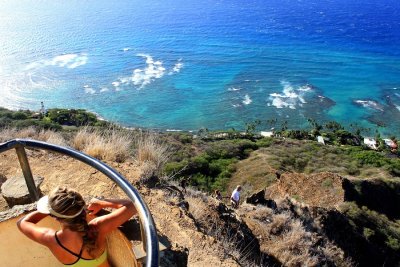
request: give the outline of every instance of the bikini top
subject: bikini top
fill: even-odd
[[[79,253],[79,254],[74,253],[74,252],[62,245],[60,241],[57,236],[57,232],[55,232],[55,238],[58,244],[58,245],[71,254],[77,257],[77,259],[74,263],[68,264],[63,264],[67,266],[82,267],[96,267],[102,264],[103,263],[107,260],[107,253],[106,248],[104,251],[98,258],[94,259],[86,259],[81,256],[83,251],[83,243]]]

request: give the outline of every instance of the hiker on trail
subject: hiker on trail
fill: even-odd
[[[214,196],[217,200],[222,201],[223,198],[221,192],[219,190],[215,190]]]
[[[122,224],[131,218],[137,212],[131,200],[115,199],[108,199],[104,200],[96,199],[92,199],[87,208],[85,202],[82,197],[78,192],[62,187],[58,187],[47,196],[42,197],[37,204],[37,211],[31,212],[17,222],[19,230],[28,237],[34,241],[47,247],[57,259],[60,262],[65,265],[95,267],[109,267],[110,265],[107,259],[106,240],[107,234],[116,229]],[[61,229],[57,231],[49,228],[36,225],[47,216],[50,216],[61,223]],[[94,216],[103,208],[110,208],[114,209],[111,213],[97,217]]]
[[[231,198],[231,203],[233,208],[237,208],[239,207],[240,197],[240,192],[242,189],[242,188],[239,184],[232,193]]]

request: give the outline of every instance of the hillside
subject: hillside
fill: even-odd
[[[149,207],[153,215],[162,241],[170,248],[163,260],[164,266],[209,266],[210,263],[216,266],[264,266],[285,264],[289,266],[298,265],[301,261],[306,260],[314,264],[320,261],[344,261],[343,254],[340,249],[330,244],[325,248],[337,251],[338,255],[325,255],[321,249],[317,258],[312,256],[315,252],[312,248],[314,241],[310,239],[309,234],[303,227],[301,221],[291,217],[286,207],[291,200],[284,200],[279,206],[282,210],[275,214],[272,210],[266,207],[260,207],[245,205],[235,212],[207,195],[192,189],[188,190],[183,199],[179,197],[179,192],[161,187],[151,189],[141,186],[139,190]],[[30,163],[34,174],[45,178],[41,188],[44,194],[48,193],[52,188],[60,184],[79,189],[87,198],[94,196],[117,197],[123,197],[123,193],[101,174],[80,163],[62,156],[39,151],[29,151]],[[141,172],[140,167],[133,160],[122,163],[108,162],[106,163],[115,168],[133,183],[138,182]],[[1,155],[0,168],[2,172],[2,176],[7,178],[16,175],[20,175],[18,163],[14,152],[10,151]],[[272,220],[271,231],[277,239],[282,238],[282,243],[274,241],[277,246],[283,246],[271,253],[271,241],[264,243],[265,236],[259,237],[253,222],[263,220],[263,223],[268,224],[267,216]],[[279,230],[280,226],[286,229],[295,237],[292,250],[301,249],[301,255],[293,256],[297,253],[293,251],[284,252],[285,242],[290,242],[284,229]],[[3,212],[6,208],[2,205]]]
[[[347,252],[327,235],[324,224],[328,222],[337,225],[329,227],[343,227],[338,222],[334,222],[334,216],[343,216],[335,209],[306,205],[290,198],[275,197],[277,207],[258,206],[243,204],[238,210],[234,211],[207,195],[190,188],[182,200],[174,186],[159,186],[155,188],[140,186],[139,190],[147,203],[154,217],[161,240],[170,248],[162,260],[164,266],[209,266],[210,262],[216,266],[281,266],[298,266],[304,263],[310,266],[324,265],[335,266],[352,266],[356,263],[347,256]],[[33,173],[45,177],[42,188],[44,194],[57,185],[61,184],[77,188],[88,198],[101,195],[107,197],[123,197],[122,192],[101,174],[78,162],[55,154],[38,151],[28,151]],[[123,163],[105,162],[120,172],[133,183],[138,183],[142,168],[136,162],[129,160]],[[0,165],[3,177],[7,178],[20,173],[15,153],[12,151],[2,154]]]
[[[323,146],[314,142],[289,139],[206,138],[196,138],[190,134],[152,133],[115,128],[82,128],[56,132],[36,128],[2,129],[0,141],[16,138],[30,138],[73,147],[100,159],[118,171],[137,187],[153,214],[161,241],[169,248],[161,259],[162,266],[362,266],[380,266],[384,263],[393,266],[400,263],[400,212],[397,204],[400,200],[400,181],[393,170],[399,159],[388,158],[382,153],[350,147]],[[123,197],[122,192],[105,177],[95,170],[67,157],[38,150],[27,150],[33,174],[45,178],[40,188],[45,195],[55,186],[62,185],[78,189],[89,200],[92,196]],[[0,154],[0,184],[14,176],[23,177],[14,150]],[[227,205],[229,201],[220,202],[210,196],[209,189],[220,188],[227,195],[236,184],[243,184],[242,204],[239,209],[233,210]],[[183,196],[178,182],[183,178],[191,185]],[[9,210],[6,202],[0,196],[0,211]],[[247,203],[243,200],[251,195]],[[138,237],[131,237],[134,243]]]

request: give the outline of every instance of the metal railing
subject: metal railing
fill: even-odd
[[[44,142],[24,139],[14,139],[0,144],[0,153],[15,148],[32,201],[36,201],[40,198],[39,193],[35,185],[32,174],[26,154],[25,148],[34,148],[48,150],[72,157],[96,169],[104,174],[120,187],[127,195],[133,203],[138,213],[142,236],[143,248],[147,255],[146,260],[146,267],[154,267],[159,266],[159,245],[157,233],[154,221],[148,208],[141,197],[138,191],[121,175],[116,171],[104,163],[94,158],[83,153],[70,148],[55,145]]]

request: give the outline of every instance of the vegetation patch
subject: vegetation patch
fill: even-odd
[[[233,140],[223,140],[204,142],[200,144],[201,148],[198,151],[198,153],[194,152],[188,158],[178,161],[173,161],[166,164],[164,169],[167,175],[172,176],[176,179],[188,178],[190,184],[206,191],[210,191],[218,189],[224,191],[232,175],[236,170],[235,164],[240,160],[249,156],[250,152],[258,148],[256,142],[244,139],[235,139]]]
[[[399,221],[393,221],[384,215],[372,210],[371,210],[364,206],[360,207],[356,203],[348,202],[342,206],[342,210],[345,215],[350,221],[350,225],[352,225],[353,229],[370,242],[381,249],[386,257],[393,263],[395,262],[400,263],[400,226]]]

